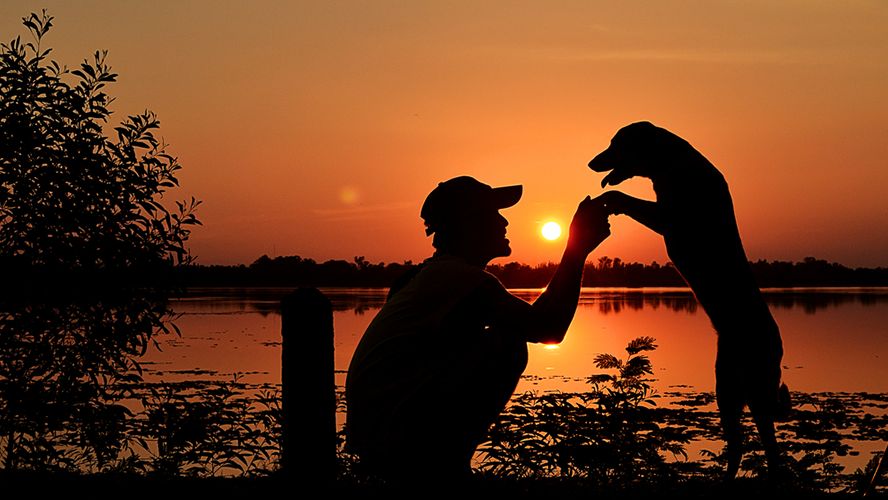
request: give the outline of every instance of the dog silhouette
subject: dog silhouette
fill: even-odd
[[[590,162],[589,167],[596,172],[609,172],[601,182],[603,188],[633,177],[646,177],[652,181],[656,202],[638,199],[617,191],[609,191],[601,197],[612,214],[625,214],[663,236],[668,255],[708,315],[718,335],[716,366],[716,394],[721,423],[727,447],[727,476],[733,479],[738,471],[743,452],[740,421],[745,407],[749,407],[764,447],[769,470],[773,471],[779,457],[774,422],[788,417],[790,408],[789,391],[781,381],[782,341],[778,327],[756,283],[741,242],[728,186],[722,174],[701,154],[686,141],[666,130],[647,122],[638,122],[625,127],[614,136],[609,147]]]

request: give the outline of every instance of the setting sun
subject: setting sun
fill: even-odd
[[[544,224],[541,230],[541,233],[544,238],[548,240],[555,240],[559,238],[562,232],[561,228],[559,224],[555,222],[549,222]]]

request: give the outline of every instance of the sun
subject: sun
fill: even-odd
[[[543,237],[548,240],[555,240],[560,237],[562,232],[561,228],[559,224],[555,222],[548,222],[542,226],[541,232]]]

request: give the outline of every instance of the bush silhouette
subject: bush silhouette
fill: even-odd
[[[159,202],[166,189],[177,186],[178,160],[165,153],[165,144],[153,135],[160,123],[151,112],[132,116],[113,129],[117,139],[106,138],[103,128],[108,119],[110,98],[103,89],[117,78],[105,62],[106,52],[97,52],[72,72],[47,58],[50,51],[41,45],[53,21],[45,12],[22,19],[34,41],[23,44],[19,36],[0,50],[0,269],[4,283],[0,296],[0,466],[9,469],[29,468],[47,470],[105,468],[119,455],[127,409],[118,403],[123,396],[119,382],[139,381],[141,371],[135,358],[146,351],[155,332],[167,330],[171,313],[166,304],[177,290],[172,269],[191,260],[185,246],[192,226],[199,223],[192,212],[200,202],[177,203],[177,210],[170,211]]]

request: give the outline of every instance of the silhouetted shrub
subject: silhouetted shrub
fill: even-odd
[[[167,307],[168,298],[177,291],[173,269],[191,260],[184,245],[196,220],[192,212],[199,202],[180,203],[172,213],[159,202],[164,191],[177,185],[178,163],[152,134],[159,122],[150,111],[127,119],[115,128],[116,140],[108,139],[103,132],[112,99],[103,90],[116,79],[100,52],[71,72],[46,58],[51,51],[41,46],[53,20],[44,13],[23,19],[34,41],[23,44],[20,37],[1,47],[0,59],[0,270],[4,278],[0,302],[0,467],[51,470],[112,467],[120,452],[127,409],[120,404],[119,381],[139,381],[141,370],[134,358],[146,352],[155,331],[166,331],[171,312]]]

